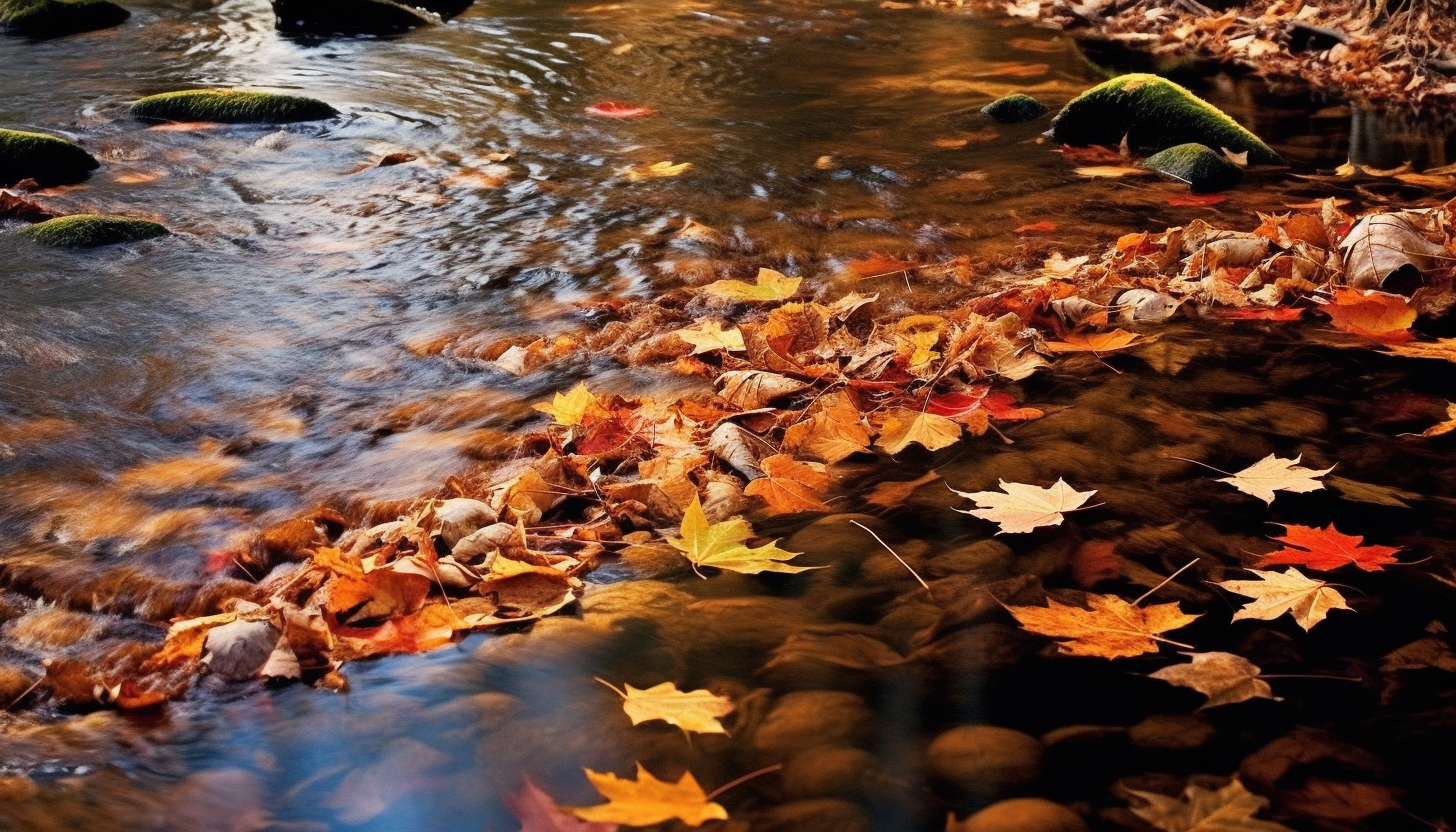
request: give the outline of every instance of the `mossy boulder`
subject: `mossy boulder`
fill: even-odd
[[[54,38],[77,33],[108,28],[121,24],[131,16],[128,10],[108,0],[0,0],[0,31],[8,34],[40,39]]]
[[[981,111],[999,123],[1007,124],[1027,122],[1040,117],[1048,111],[1047,107],[1033,97],[1018,92],[998,99],[983,107]]]
[[[1192,193],[1210,193],[1235,188],[1242,179],[1243,171],[1220,152],[1199,143],[1184,143],[1161,151],[1146,159],[1141,166],[1188,184]]]
[[[307,97],[221,89],[205,89],[167,93],[145,97],[132,105],[131,112],[134,117],[148,121],[239,123],[276,124],[327,119],[338,115],[338,111],[327,103]]]
[[[1052,137],[1060,143],[1075,146],[1097,145],[1117,146],[1125,135],[1133,148],[1159,150],[1191,142],[1248,154],[1249,162],[1255,164],[1279,164],[1283,160],[1260,139],[1222,112],[1178,84],[1152,74],[1128,74],[1097,85],[1067,104],[1053,120]]]
[[[0,185],[14,184],[25,179],[33,179],[43,186],[74,183],[84,180],[91,171],[99,167],[99,162],[79,146],[67,140],[39,133],[0,129]]]
[[[398,33],[437,22],[432,16],[412,7],[390,0],[272,0],[278,31],[295,33],[357,35],[385,35]]]
[[[127,217],[93,214],[82,214],[55,218],[23,229],[20,233],[34,241],[49,246],[63,248],[86,248],[138,241],[166,235],[170,233],[167,228],[155,222]]]

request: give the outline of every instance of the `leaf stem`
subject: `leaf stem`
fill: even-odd
[[[784,769],[782,764],[775,764],[749,773],[739,777],[705,795],[705,802],[710,802],[715,798],[728,790],[760,776]]]
[[[1173,580],[1180,574],[1198,562],[1200,558],[1195,558],[1169,576],[1156,586],[1152,588],[1132,602],[1132,606],[1136,606]]]
[[[927,582],[897,553],[871,529],[855,520],[851,520],[850,523],[862,529],[868,533],[898,561],[899,561],[922,586],[933,601],[934,599],[931,590]]]
[[[1183,461],[1204,467],[1214,471],[1231,477],[1237,475],[1217,468],[1197,460],[1167,454],[1164,458]]]
[[[599,677],[593,677],[593,679],[607,687],[619,695],[625,700],[629,698],[627,694],[621,689],[607,681]]]

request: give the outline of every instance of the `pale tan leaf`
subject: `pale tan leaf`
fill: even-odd
[[[741,331],[735,327],[724,330],[719,322],[712,320],[705,320],[692,327],[676,330],[676,334],[683,340],[694,347],[691,354],[695,355],[716,350],[733,351],[742,351],[746,349]]]
[[[975,502],[979,508],[970,510],[956,510],[998,523],[1001,527],[997,533],[1024,533],[1045,525],[1060,525],[1063,520],[1063,513],[1080,507],[1097,491],[1077,492],[1060,478],[1053,486],[1043,488],[1027,484],[1000,481],[999,486],[1005,493],[992,491],[974,492],[952,491]]]
[[[1287,612],[1307,631],[1325,618],[1329,611],[1336,609],[1350,609],[1342,595],[1327,583],[1309,578],[1292,567],[1282,573],[1252,569],[1246,570],[1257,576],[1259,580],[1235,580],[1218,582],[1217,585],[1237,594],[1255,599],[1238,611],[1231,620],[1249,619],[1273,620]]]
[[[1253,814],[1268,806],[1269,800],[1248,791],[1235,777],[1229,784],[1216,791],[1193,785],[1184,790],[1181,800],[1151,792],[1127,790],[1143,801],[1143,805],[1130,807],[1133,813],[1164,832],[1293,832],[1290,828],[1275,822],[1256,819]]]
[[[771,269],[761,268],[753,285],[740,280],[720,280],[702,287],[702,292],[721,299],[738,302],[774,302],[788,299],[796,293],[803,278],[791,278]]]
[[[890,454],[898,454],[911,444],[919,444],[931,451],[939,450],[960,440],[962,433],[962,425],[945,417],[904,408],[896,408],[885,414],[876,444]]]
[[[1241,702],[1254,698],[1280,699],[1273,695],[1268,683],[1259,678],[1260,668],[1240,656],[1222,652],[1190,653],[1191,663],[1169,666],[1148,675],[1153,678],[1194,689],[1206,696],[1207,700],[1201,708]]]
[[[647,689],[638,689],[628,684],[624,685],[623,709],[635,725],[654,720],[662,720],[687,732],[727,734],[719,719],[733,712],[735,706],[731,699],[716,695],[707,690],[679,691],[674,682],[664,682]]]
[[[1301,493],[1322,489],[1323,484],[1314,480],[1334,470],[1334,466],[1323,470],[1316,470],[1297,466],[1302,456],[1291,459],[1283,459],[1271,454],[1255,464],[1226,478],[1218,478],[1219,482],[1229,483],[1242,492],[1263,500],[1268,504],[1272,504],[1278,490]]]

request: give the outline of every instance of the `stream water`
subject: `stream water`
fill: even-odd
[[[323,504],[347,510],[424,495],[491,455],[503,435],[540,420],[529,406],[590,373],[594,389],[644,395],[678,382],[597,362],[517,379],[440,351],[439,344],[590,327],[584,302],[650,295],[716,269],[742,275],[761,265],[815,278],[871,252],[914,259],[1090,251],[1123,233],[1192,220],[1249,228],[1254,214],[1333,195],[1330,182],[1266,173],[1213,207],[1170,207],[1176,183],[1084,179],[1029,125],[997,126],[974,110],[1016,90],[1059,106],[1099,77],[1070,39],[1015,22],[841,0],[626,3],[490,0],[450,22],[391,39],[297,38],[276,34],[267,0],[136,0],[122,28],[41,43],[0,39],[0,125],[68,135],[104,162],[87,184],[40,195],[49,206],[157,216],[176,236],[97,252],[43,250],[0,228],[0,555],[9,588],[0,595],[0,693],[23,694],[43,653],[159,635],[168,619],[204,603],[216,560],[263,527]],[[629,775],[636,759],[664,778],[690,766],[710,789],[762,764],[799,759],[799,772],[767,776],[722,798],[753,830],[928,830],[999,795],[1033,793],[1071,804],[1104,829],[1133,823],[1108,788],[1122,777],[1154,789],[1188,773],[1228,776],[1254,751],[1304,725],[1372,754],[1327,753],[1328,777],[1386,782],[1404,808],[1358,817],[1283,816],[1300,829],[1414,829],[1454,813],[1437,774],[1406,759],[1451,740],[1451,684],[1435,669],[1398,688],[1378,671],[1382,655],[1452,625],[1449,574],[1456,458],[1450,445],[1399,438],[1443,418],[1452,372],[1307,340],[1286,325],[1197,323],[1169,327],[1151,355],[1070,363],[1021,384],[1021,396],[1052,415],[931,457],[849,471],[867,485],[936,471],[958,489],[1064,478],[1107,503],[1063,527],[1000,543],[939,483],[871,521],[946,593],[1019,574],[1058,575],[1083,541],[1114,539],[1167,574],[1202,552],[1209,562],[1268,547],[1250,502],[1167,454],[1238,466],[1275,452],[1339,471],[1346,489],[1281,497],[1269,520],[1325,525],[1333,518],[1432,561],[1424,568],[1365,580],[1358,614],[1337,613],[1306,641],[1293,625],[1191,630],[1201,648],[1238,651],[1265,666],[1365,680],[1288,680],[1268,700],[1191,715],[1197,696],[1141,676],[1168,661],[1051,660],[1003,620],[970,616],[925,638],[943,612],[897,564],[839,517],[760,527],[840,567],[808,577],[748,578],[603,570],[576,616],[542,621],[530,634],[480,635],[441,651],[349,666],[349,692],[204,684],[184,701],[142,714],[18,709],[0,719],[0,828],[22,830],[514,830],[504,799],[527,771],[562,804],[594,803],[582,766]],[[1300,174],[1332,169],[1350,156],[1372,167],[1448,164],[1445,135],[1352,118],[1349,109],[1217,74],[1183,80],[1267,139]],[[125,115],[138,96],[201,85],[295,91],[332,102],[342,118],[282,128],[151,129]],[[924,745],[952,725],[990,723],[1044,738],[1045,758],[1029,780],[956,792],[926,770]],[[616,698],[592,676],[646,687],[666,679],[738,693],[734,740],[627,726]],[[856,637],[915,659],[904,665],[808,658],[765,668],[770,653],[794,633]],[[689,218],[729,234],[734,255],[711,263],[674,243]],[[1339,191],[1361,207],[1427,195],[1397,186]],[[584,112],[601,100],[652,107],[652,118],[611,121]],[[680,177],[627,182],[625,166],[691,162]],[[1199,581],[1167,598],[1220,604]],[[1029,236],[1012,230],[1045,220],[1057,230]],[[839,506],[870,508],[853,490]],[[376,168],[397,152],[415,160]]]

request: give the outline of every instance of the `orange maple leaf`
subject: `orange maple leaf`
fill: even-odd
[[[1108,332],[1096,333],[1070,333],[1061,341],[1046,342],[1045,347],[1049,350],[1060,353],[1071,352],[1087,352],[1100,353],[1118,351],[1138,344],[1139,335],[1118,328]]]
[[[1363,537],[1339,533],[1333,523],[1323,529],[1299,525],[1285,525],[1286,535],[1272,539],[1287,544],[1285,549],[1264,556],[1257,566],[1261,568],[1281,564],[1303,565],[1321,571],[1329,571],[1351,563],[1366,572],[1382,571],[1385,565],[1397,563],[1394,554],[1401,550],[1397,547],[1374,545],[1362,545]]]
[[[1411,341],[1414,336],[1408,331],[1416,318],[1416,312],[1403,296],[1377,291],[1362,291],[1354,288],[1342,287],[1335,290],[1332,301],[1320,309],[1331,318],[1332,324],[1339,329],[1376,340],[1391,342]]]
[[[769,514],[783,514],[813,511],[829,511],[830,507],[821,500],[819,494],[829,487],[829,477],[823,471],[807,463],[801,462],[786,454],[775,454],[762,460],[761,466],[766,475],[750,482],[744,490],[745,495],[761,497],[768,504]]]
[[[1062,652],[1071,655],[1111,658],[1130,657],[1158,651],[1160,642],[1189,647],[1163,638],[1157,634],[1185,626],[1200,616],[1184,614],[1177,603],[1138,607],[1116,596],[1106,595],[1088,595],[1089,610],[1049,600],[1049,607],[1006,607],[1025,629],[1035,633],[1065,640],[1058,645]]]

